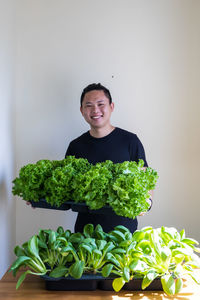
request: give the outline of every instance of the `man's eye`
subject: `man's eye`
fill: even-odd
[[[105,104],[101,103],[100,102],[99,106],[103,106]]]

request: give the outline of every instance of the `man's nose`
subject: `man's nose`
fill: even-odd
[[[99,108],[98,109],[98,105],[94,105],[93,107],[93,111],[94,113],[98,112]]]

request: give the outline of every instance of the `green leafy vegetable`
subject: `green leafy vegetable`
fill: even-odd
[[[106,205],[110,205],[116,214],[122,216],[134,219],[139,214],[148,210],[149,206],[147,200],[150,196],[149,191],[154,189],[158,178],[157,172],[150,168],[143,169],[144,162],[141,159],[138,164],[135,162],[126,162],[115,164],[108,160],[104,162],[93,165],[89,163],[86,159],[81,158],[77,159],[73,156],[68,156],[66,159],[58,161],[41,160],[34,164],[29,164],[20,169],[19,176],[13,182],[13,194],[21,197],[25,200],[38,202],[41,198],[45,198],[48,203],[58,207],[67,201],[71,200],[75,202],[84,202],[91,209],[100,209]]]
[[[26,267],[26,269],[19,278],[16,287],[17,288],[21,285],[27,274],[40,275],[46,275],[56,278],[71,276],[77,279],[81,278],[83,274],[89,273],[94,274],[98,273],[105,277],[113,278],[113,287],[116,292],[122,289],[124,284],[135,278],[142,278],[142,289],[147,288],[155,278],[160,278],[165,293],[169,295],[175,295],[181,291],[183,284],[183,279],[187,274],[198,284],[200,284],[199,273],[195,272],[200,268],[200,257],[194,253],[200,251],[195,246],[199,244],[196,240],[185,237],[185,231],[178,232],[175,228],[165,227],[154,229],[151,227],[146,227],[131,234],[129,230],[125,227],[120,225],[116,227],[108,233],[103,232],[102,228],[99,224],[95,227],[91,224],[86,224],[82,233],[72,233],[68,230],[65,231],[61,226],[55,231],[48,229],[41,229],[38,234],[33,236],[21,246],[16,246],[14,250],[17,257],[10,269],[15,277],[21,266]]]

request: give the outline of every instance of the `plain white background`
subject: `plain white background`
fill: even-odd
[[[187,235],[200,241],[199,226],[199,164],[200,141],[199,133],[200,91],[199,83],[200,67],[200,2],[196,0],[144,0],[140,1],[128,0],[83,0],[19,0],[15,2],[10,0],[10,8],[3,3],[3,7],[8,11],[10,18],[3,21],[4,28],[8,23],[11,29],[7,29],[8,42],[4,33],[2,41],[4,48],[14,46],[14,53],[7,53],[6,62],[10,69],[9,77],[4,78],[2,68],[0,72],[6,84],[12,86],[13,96],[8,93],[4,96],[6,103],[11,103],[9,110],[4,109],[7,122],[11,124],[12,129],[8,132],[2,129],[4,142],[10,136],[12,153],[14,157],[15,167],[7,166],[6,170],[14,170],[13,177],[17,176],[21,167],[29,163],[34,163],[40,159],[63,159],[69,142],[87,130],[88,126],[82,118],[79,109],[80,93],[85,86],[93,82],[100,82],[109,88],[116,106],[112,116],[112,124],[136,133],[143,143],[149,165],[158,171],[159,179],[155,192],[153,209],[149,213],[139,219],[139,228],[148,225],[155,227],[166,226],[173,226],[180,230],[184,227]],[[72,229],[76,218],[76,213],[33,209],[25,205],[24,201],[17,197],[12,198],[2,191],[3,201],[14,201],[12,206],[3,208],[6,213],[11,212],[16,224],[6,228],[1,236],[16,236],[16,244],[21,244],[41,228],[49,228],[56,229],[59,225]],[[12,242],[4,248],[8,250],[7,259],[11,255],[14,238]],[[6,154],[6,161],[10,162],[12,155]],[[15,18],[12,9],[16,3]],[[0,224],[6,224],[6,220],[1,219]],[[14,25],[12,15],[15,20]],[[4,263],[4,268],[8,263]]]

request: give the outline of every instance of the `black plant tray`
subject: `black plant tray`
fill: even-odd
[[[142,279],[140,278],[135,278],[133,279],[124,285],[122,289],[124,290],[135,291],[140,291],[142,290],[141,285],[142,287]],[[112,285],[113,279],[106,279],[105,277],[105,280],[99,281],[98,286],[99,289],[109,291],[113,291],[113,289]],[[156,278],[158,279],[154,279],[152,282],[145,290],[149,290],[154,291],[163,290],[160,278]]]
[[[48,203],[47,203],[45,199],[41,199],[37,202],[33,201],[30,201],[30,202],[32,206],[32,207],[43,208],[49,209],[60,210],[69,210],[71,207],[71,205],[67,204],[67,202],[63,204],[59,207],[55,206],[52,206]]]
[[[60,206],[59,207],[55,206],[52,206],[48,203],[47,203],[45,199],[41,199],[37,202],[33,201],[30,201],[32,207],[44,208],[48,209],[61,210],[67,210],[72,209],[72,211],[77,212],[87,213],[104,214],[113,215],[115,214],[113,210],[110,206],[107,205],[97,210],[92,210],[84,203],[76,203],[73,201],[67,201]]]
[[[108,291],[114,291],[112,285],[113,280],[115,277],[111,277],[105,278],[100,275],[91,275],[85,274],[79,279],[74,279],[73,277],[69,276],[67,277],[53,278],[46,275],[41,276],[45,281],[45,285],[47,290],[68,291],[93,291],[97,289]],[[141,285],[143,280],[139,278],[135,279],[135,278],[129,282],[124,285],[122,289],[125,290],[134,291],[138,291],[142,290]],[[163,290],[160,278],[156,278],[145,290],[150,290],[154,291],[159,290]]]
[[[76,203],[73,201],[69,201],[65,203],[69,203],[71,206],[72,211],[77,212],[87,213],[104,214],[109,214],[107,215],[115,214],[113,210],[110,206],[107,205],[97,210],[93,210],[89,209],[89,207],[84,203]]]

